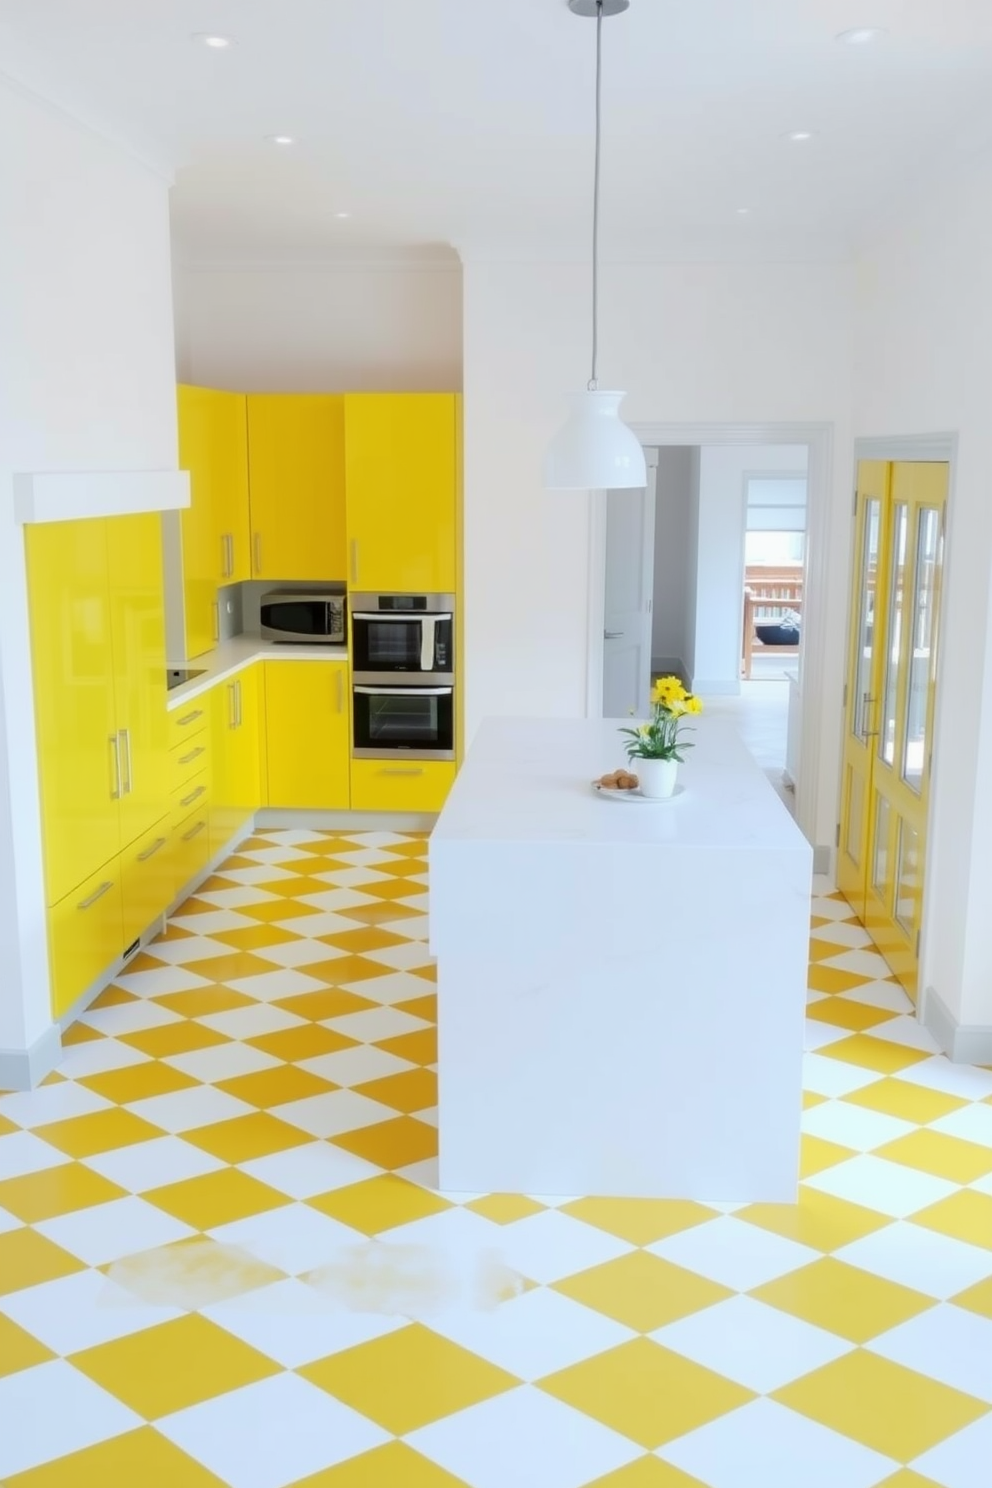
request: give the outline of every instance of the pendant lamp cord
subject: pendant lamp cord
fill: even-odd
[[[595,114],[595,137],[592,250],[592,372],[587,391],[598,390],[597,372],[598,352],[598,254],[601,134],[601,87],[603,0],[597,0]]]

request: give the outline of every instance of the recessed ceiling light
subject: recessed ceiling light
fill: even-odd
[[[283,134],[278,134],[267,137],[269,142],[279,146],[289,146],[295,143],[295,137]]]
[[[812,131],[800,130],[789,132],[787,138],[793,142],[806,142],[813,137]]]
[[[334,214],[337,220],[343,220],[350,219],[351,215],[352,215],[350,211],[338,211]]]
[[[835,40],[851,45],[864,45],[876,41],[886,34],[883,28],[859,27],[843,31],[836,36]]]
[[[191,39],[211,49],[222,50],[230,48],[233,44],[232,39],[226,36],[214,33],[193,33]]]
[[[736,209],[738,215],[743,216],[750,215],[750,207],[740,207]]]

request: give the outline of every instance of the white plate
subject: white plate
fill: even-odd
[[[676,784],[671,795],[666,797],[648,797],[643,795],[639,787],[629,790],[611,789],[594,783],[592,788],[600,797],[626,802],[630,804],[655,805],[668,803],[684,793],[685,787],[680,784]]]

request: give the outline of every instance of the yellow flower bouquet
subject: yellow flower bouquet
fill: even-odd
[[[627,738],[626,751],[628,759],[683,761],[682,751],[694,746],[681,736],[688,717],[700,714],[702,710],[701,700],[685,688],[677,676],[666,676],[657,679],[652,687],[651,700],[652,717],[648,722],[635,727],[619,730]]]

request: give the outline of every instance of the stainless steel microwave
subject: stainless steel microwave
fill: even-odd
[[[318,591],[271,591],[262,596],[260,604],[261,633],[263,637],[276,642],[344,645],[346,641],[346,600],[344,594]]]

